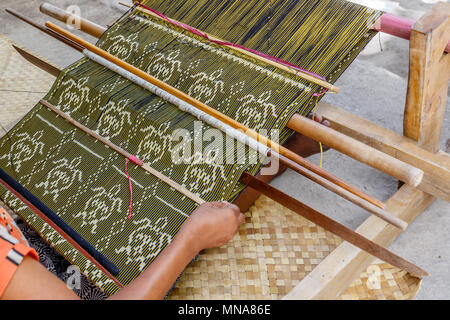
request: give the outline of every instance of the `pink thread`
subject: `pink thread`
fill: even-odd
[[[126,158],[125,165],[125,173],[128,178],[129,182],[130,194],[130,199],[129,214],[128,219],[131,219],[132,206],[133,192],[132,184],[131,179],[127,171],[127,165],[129,160],[127,159]]]
[[[326,80],[326,78],[320,75],[308,70],[301,68],[282,59],[262,53],[258,51],[236,44],[228,42],[220,41],[211,39],[206,33],[203,33],[196,29],[190,26],[180,22],[174,21],[169,18],[163,14],[140,3],[135,4],[148,10],[157,15],[168,22],[175,25],[187,30],[212,42],[217,44],[239,48],[250,52],[267,59],[284,65],[305,73],[322,80]]]
[[[133,155],[130,155],[128,159],[133,163],[139,166],[142,166],[143,162],[142,160]]]
[[[316,97],[320,97],[327,93],[328,89],[327,88],[323,88],[322,92],[320,93],[315,93],[311,96]]]

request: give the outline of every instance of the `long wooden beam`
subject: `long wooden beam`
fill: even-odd
[[[79,19],[80,26],[80,30],[98,38],[107,29],[94,23],[63,10],[48,3],[43,3],[40,7],[40,11],[43,13],[53,17],[58,20],[66,23],[75,19]],[[258,60],[264,61],[264,62],[311,82],[321,86],[336,93],[340,91],[338,87],[323,80],[315,76],[294,68],[276,62],[241,48],[232,46],[231,49],[238,51]],[[141,7],[137,7],[137,10],[153,16],[159,19],[162,19],[157,15]],[[224,41],[208,34],[210,40],[223,42]],[[127,4],[121,3],[123,5]]]
[[[390,213],[371,204],[357,197],[351,193],[334,185],[327,180],[309,171],[306,171],[302,173],[313,181],[319,184],[324,186],[328,189],[337,193],[342,197],[366,210],[372,214],[396,226],[401,229],[407,229],[407,224],[403,221],[394,217]],[[12,46],[26,59],[33,63],[40,68],[44,70],[51,70],[53,71],[55,67],[40,59],[36,57],[32,54],[24,49],[18,47],[14,45]],[[128,158],[130,156],[123,152],[124,156]],[[56,75],[57,76],[61,70],[57,68],[58,72]]]
[[[444,152],[432,153],[423,149],[413,140],[353,114],[335,106],[322,102],[318,104],[317,111],[326,119],[330,121],[332,128],[365,144],[397,158],[402,161],[410,164],[424,171],[424,178],[417,188],[422,191],[435,196],[443,200],[450,202],[450,155]]]
[[[245,184],[290,209],[328,231],[340,237],[344,240],[380,259],[412,274],[419,277],[428,276],[427,272],[406,260],[396,255],[384,248],[362,236],[341,224],[311,208],[264,182],[245,172],[244,172],[239,181]],[[46,101],[42,99],[40,102],[45,106],[79,129],[91,136],[141,167],[145,170],[149,167],[145,163],[105,138],[99,135],[81,124]],[[191,192],[164,175],[163,181],[171,186],[184,195],[193,199]],[[150,173],[160,177],[160,173],[153,169]],[[203,200],[194,200],[199,204],[203,203]]]
[[[311,135],[312,130],[306,130],[302,123],[304,118],[299,115],[296,115],[288,122],[287,127],[295,131],[308,136],[313,139],[321,142],[355,159],[413,186],[417,186],[422,178],[423,173],[412,166],[398,160],[391,156],[382,153],[349,137],[345,139],[346,143],[340,143],[342,135],[333,130],[327,130],[325,135],[322,130],[321,139],[315,134]],[[47,4],[45,6],[41,5],[41,11],[64,22],[66,21],[68,13],[63,10]],[[85,25],[81,24],[81,30],[92,35],[98,34],[97,30],[92,31],[89,25]],[[55,15],[60,11],[66,12]],[[154,15],[151,11],[148,13]],[[368,155],[375,155],[373,157]]]
[[[83,47],[87,50],[128,72],[137,77],[144,80],[154,86],[194,107],[217,120],[234,129],[244,132],[246,136],[269,148],[267,155],[275,158],[290,168],[300,173],[308,170],[326,179],[340,187],[377,206],[384,209],[384,203],[366,194],[357,188],[331,174],[322,168],[308,161],[304,158],[297,154],[273,141],[213,108],[203,103],[172,86],[160,80],[124,61],[116,57],[96,46],[82,39],[62,28],[57,26],[50,22],[46,22],[45,26]]]

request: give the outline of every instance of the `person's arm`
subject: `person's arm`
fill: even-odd
[[[237,206],[223,202],[217,202],[204,204],[191,214],[190,218],[186,221],[173,241],[143,273],[129,285],[110,297],[110,299],[162,299],[167,293],[183,270],[202,249],[224,246],[228,241],[230,241],[239,228],[240,224],[244,221],[244,217]]]
[[[155,260],[147,269],[130,284],[109,298],[114,299],[163,299],[180,274],[193,258],[203,249],[225,245],[234,235],[245,218],[237,206],[225,202],[205,203],[196,209],[186,221],[172,242]],[[1,298],[6,300],[11,299],[79,299],[77,295],[53,274],[48,271],[38,262],[30,258],[25,257],[16,272]]]

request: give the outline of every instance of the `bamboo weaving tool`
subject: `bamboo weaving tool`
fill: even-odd
[[[345,240],[379,258],[418,277],[429,276],[427,272],[402,258],[392,253],[373,242],[359,235],[353,231],[303,204],[295,199],[246,173],[244,173],[240,180],[247,185],[252,188],[271,198],[302,216],[329,231],[341,237]],[[45,100],[40,100],[42,104],[84,132],[105,144],[131,161],[157,177],[184,195],[192,199],[199,205],[205,202],[197,196],[194,195],[188,190],[161,174],[126,151],[82,125],[70,117],[66,115]]]
[[[310,130],[312,124],[304,125],[309,122],[299,115],[296,115],[288,122],[287,127],[293,130],[316,140],[349,156],[399,179],[400,180],[413,186],[418,186],[422,180],[423,172],[393,157],[388,156],[384,153],[377,150],[348,137],[342,140],[343,136],[330,129],[326,129],[326,135],[323,130],[320,135],[314,131],[317,127],[315,125],[314,130]],[[76,17],[67,12],[48,3],[43,3],[40,8],[42,12],[56,18],[62,22],[66,22],[70,19],[76,19]],[[102,27],[83,18],[80,22],[80,29],[88,34],[97,37],[107,29],[100,30]],[[144,12],[160,19],[161,17],[152,12],[137,6],[137,10]],[[283,65],[269,60],[271,64],[283,70],[290,69]],[[310,172],[303,170],[302,175],[309,175],[308,178],[312,176]],[[372,203],[378,206],[384,207],[383,203],[377,202]],[[212,39],[223,41],[210,35],[207,35]],[[240,49],[243,51],[251,56],[253,53]],[[267,60],[257,56],[256,58],[267,62]],[[98,26],[93,29],[92,25]]]
[[[305,170],[305,175],[311,180],[320,184],[324,186],[330,190],[335,190],[339,195],[365,209],[369,212],[390,223],[403,230],[405,230],[407,226],[405,222],[399,219],[387,212],[365,201],[363,201],[351,193],[343,189],[336,189],[336,187],[328,181],[317,175],[312,172],[306,172]],[[36,65],[44,70],[52,72],[55,71],[53,67],[45,62],[31,55],[23,49],[13,46],[23,57]],[[129,158],[129,154],[124,153],[127,159]],[[194,200],[197,198],[189,197]],[[368,149],[373,153],[375,151]],[[364,145],[365,148],[369,148],[368,147]],[[59,74],[60,70],[56,73]]]
[[[272,150],[266,153],[282,160],[282,162],[291,168],[312,180],[333,191],[337,193],[346,199],[354,203],[367,210],[373,214],[390,223],[404,230],[408,225],[396,217],[394,217],[387,212],[380,209],[373,205],[373,200],[371,203],[367,203],[359,199],[345,189],[337,188],[331,184],[320,175],[316,172],[311,172],[301,167],[296,163],[290,159],[284,158],[285,157]],[[109,65],[100,59],[96,58],[96,56],[89,53],[89,51],[83,51],[87,56],[99,63],[107,67],[111,68]],[[125,73],[116,68],[113,68],[113,71],[119,72],[123,76],[135,82],[137,81],[130,75]],[[253,143],[255,150],[264,150],[264,146],[259,145],[259,143],[255,140]],[[247,139],[240,134],[236,132],[234,136],[236,138],[241,137],[241,142]],[[285,148],[282,149],[285,150],[290,154],[294,156],[294,159],[301,158],[289,150]],[[103,55],[109,56],[106,53],[97,48],[96,52],[103,52]],[[223,118],[228,118],[216,112],[212,112],[217,115]],[[162,89],[168,88],[166,84],[162,83]],[[141,75],[145,75],[149,76],[141,71],[137,73]],[[201,118],[203,119],[207,118],[207,115],[202,115]],[[261,136],[255,132],[259,141]],[[212,120],[211,124],[217,123],[217,121]],[[83,44],[89,46],[88,43],[83,42]],[[218,124],[219,128],[224,125]],[[207,110],[212,109],[206,106]],[[157,89],[153,89],[155,93],[156,93]],[[178,101],[177,105],[181,105]],[[232,128],[224,128],[227,130]],[[306,164],[311,165],[307,161]],[[388,161],[389,164],[393,161]],[[378,205],[379,208],[383,205]],[[183,108],[190,108],[188,106]],[[405,165],[406,168],[410,166]],[[156,78],[156,82],[159,82]],[[375,150],[373,153],[377,153]],[[278,144],[276,147],[279,148]],[[72,37],[74,35],[69,35]],[[234,123],[236,121],[231,121]],[[191,99],[193,98],[187,97]],[[125,62],[122,63],[126,64]],[[264,137],[261,138],[265,139]]]

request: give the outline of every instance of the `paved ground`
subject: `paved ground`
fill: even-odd
[[[408,70],[408,42],[385,35],[379,35],[367,48],[339,81],[337,85],[342,88],[342,94],[325,97],[327,101],[400,133],[402,129],[402,118],[406,89],[406,81]],[[438,200],[402,234],[391,247],[393,251],[413,261],[430,272],[431,276],[424,280],[418,299],[450,299],[450,281],[447,275],[450,269],[450,204]],[[12,7],[41,22],[46,19],[39,13],[38,6],[44,1],[30,0],[2,0],[0,7],[0,33],[29,48],[61,66],[66,66],[81,56],[23,23],[9,16],[2,10],[6,7]],[[273,184],[315,208],[354,228],[367,218],[367,214],[361,210],[293,173],[289,171],[273,182]],[[334,151],[329,151],[324,158],[324,167],[334,173],[382,200],[387,200],[396,190],[397,182],[388,176],[350,159]],[[104,25],[113,21],[125,11],[117,4],[117,0],[47,0],[57,6],[66,8],[72,3],[80,7],[82,16]],[[433,0],[405,0],[391,1],[369,0],[353,0],[357,2],[403,16],[417,19],[437,1]],[[446,149],[446,142],[450,137],[450,108],[447,108],[441,149]],[[317,156],[311,160],[318,162]]]

